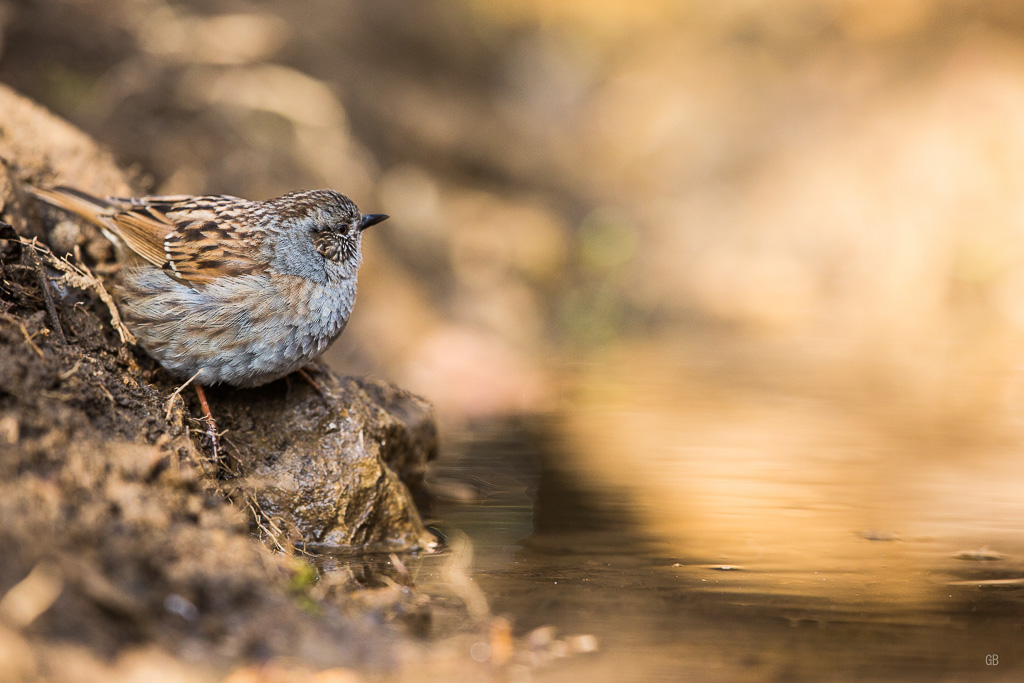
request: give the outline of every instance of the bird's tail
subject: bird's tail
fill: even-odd
[[[41,188],[25,185],[25,189],[36,198],[56,207],[75,214],[101,227],[106,227],[101,217],[110,215],[116,211],[115,206],[107,201],[66,186],[58,186],[50,188]]]
[[[116,245],[120,245],[122,241],[116,231],[112,229],[109,218],[119,210],[118,206],[106,200],[67,186],[57,186],[49,188],[41,188],[25,184],[25,189],[36,198],[46,203],[76,215],[100,228],[106,238]]]

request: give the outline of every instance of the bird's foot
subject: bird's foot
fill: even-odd
[[[221,450],[218,435],[218,431],[216,422],[210,410],[209,404],[202,386],[196,384],[195,387],[204,413],[203,420],[206,424],[205,434],[201,443],[203,447],[209,449],[212,454],[212,459],[215,464],[220,464]]]
[[[316,391],[325,402],[328,400],[328,395],[324,389],[313,379],[308,368],[312,369],[312,366],[307,366],[307,368],[299,368],[296,372],[300,376]]]

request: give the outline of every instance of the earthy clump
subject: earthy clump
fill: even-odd
[[[100,277],[116,269],[109,246],[92,228],[38,206],[22,190],[23,183],[71,183],[101,195],[131,192],[130,184],[108,155],[77,130],[10,91],[0,87],[0,397],[0,679],[57,678],[86,652],[106,658],[145,644],[215,669],[253,659],[293,655],[314,666],[389,665],[391,635],[343,606],[310,596],[303,550],[315,543],[351,550],[410,550],[431,544],[403,479],[416,487],[437,445],[430,405],[387,383],[318,374],[323,396],[304,384],[281,381],[253,391],[223,389],[211,392],[227,446],[225,458],[214,462],[200,444],[202,425],[194,419],[190,396],[119,329]]]

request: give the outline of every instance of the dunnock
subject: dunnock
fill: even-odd
[[[227,196],[157,196],[101,199],[69,187],[28,188],[39,199],[77,215],[98,226],[114,244],[121,267],[112,289],[122,317],[143,348],[173,375],[186,379],[201,371],[196,381],[204,386],[222,383],[249,388],[283,377],[318,357],[341,334],[353,309],[363,230],[388,218],[383,214],[362,214],[351,200],[332,189],[297,192],[262,202]]]

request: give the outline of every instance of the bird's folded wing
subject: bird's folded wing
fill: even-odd
[[[225,276],[234,276],[259,273],[266,265],[255,260],[259,256],[257,236],[245,229],[247,222],[244,216],[223,210],[221,198],[192,198],[184,202],[167,201],[162,198],[152,198],[151,202],[139,202],[123,211],[112,216],[111,220],[130,249],[149,262],[168,271],[170,275],[191,284],[205,284]]]

